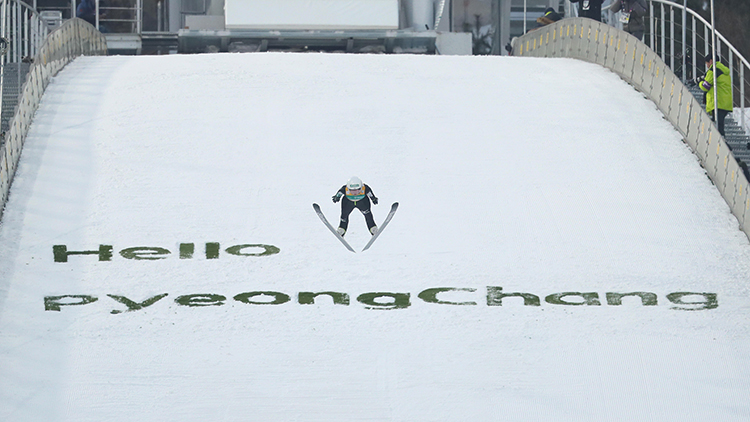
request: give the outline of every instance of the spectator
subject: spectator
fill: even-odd
[[[614,0],[610,9],[613,12],[621,12],[620,17],[620,22],[622,22],[624,30],[642,41],[644,36],[645,26],[644,19],[647,14],[647,6],[645,0]]]
[[[81,0],[76,10],[76,17],[80,18],[88,22],[92,25],[96,27],[96,4],[97,0]],[[106,27],[101,23],[101,19],[107,15],[102,11],[104,2],[100,0],[99,2],[100,8],[99,6],[100,14],[99,12],[100,23],[98,28],[100,32],[104,33],[108,31]]]
[[[96,0],[81,0],[76,10],[76,17],[84,20],[95,26],[96,26]]]
[[[579,17],[584,17],[592,19],[601,22],[601,7],[604,0],[569,0],[573,3],[579,3]]]
[[[548,25],[558,21],[564,16],[557,12],[553,8],[549,7],[545,10],[545,14],[535,20],[538,24],[538,27],[540,27]]]
[[[547,25],[554,23],[562,19],[565,15],[556,12],[554,8],[548,7],[543,15],[536,19],[537,27],[529,30],[527,33],[540,28]],[[514,46],[517,39],[517,37],[513,37],[510,42],[506,44],[505,49],[509,55],[513,55]]]
[[[719,132],[724,136],[725,118],[733,108],[733,98],[731,77],[727,66],[719,62],[716,63],[716,76],[714,76],[713,61],[711,56],[707,54],[701,61],[705,62],[707,70],[705,76],[697,80],[696,82],[702,91],[706,92],[706,111],[717,124]],[[715,105],[714,96],[717,95],[718,113],[714,113],[714,107]]]

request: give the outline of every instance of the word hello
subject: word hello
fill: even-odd
[[[111,261],[113,257],[113,245],[99,245],[98,250],[69,250],[66,245],[53,245],[54,262],[64,263],[68,261],[70,256],[87,255],[97,255],[99,261]],[[168,258],[172,253],[167,248],[143,246],[122,249],[119,253],[123,258],[135,260],[159,260]],[[273,245],[257,244],[242,244],[232,246],[225,249],[226,253],[237,256],[251,256],[255,257],[272,255],[280,252],[279,248]],[[204,250],[206,259],[218,259],[221,251],[220,243],[215,242],[206,242]],[[180,243],[178,247],[180,259],[193,259],[196,249],[194,243]]]
[[[466,288],[441,287],[425,289],[416,295],[418,299],[426,303],[450,306],[478,306],[476,288]],[[718,307],[718,299],[716,293],[674,292],[666,295],[667,301],[671,304],[669,309],[691,311],[714,309]],[[365,309],[388,310],[409,308],[412,304],[411,293],[369,292],[357,296],[356,301],[363,305]],[[504,292],[501,286],[487,286],[483,299],[488,307],[499,307],[511,301],[517,306],[541,307],[542,303],[541,297],[535,294],[518,292]],[[544,296],[544,302],[551,305],[574,306],[602,306],[602,298],[597,292],[565,292],[551,294]],[[292,302],[292,295],[274,291],[252,291],[237,294],[231,298],[236,302],[248,305],[272,306],[283,305]],[[628,301],[629,306],[641,306],[646,307],[657,306],[659,302],[657,294],[649,292],[608,292],[603,295],[607,306],[622,306],[624,301]],[[349,294],[341,292],[326,291],[316,292],[303,291],[296,294],[295,300],[298,305],[311,305],[323,302],[335,305],[349,306],[351,302]],[[225,295],[209,293],[180,295],[173,300],[177,306],[198,307],[225,306],[229,300]],[[99,301],[98,297],[91,295],[61,295],[44,297],[44,306],[46,311],[60,311],[64,307],[88,305]],[[124,296],[107,294],[110,299],[124,306],[125,310],[111,310],[112,314],[138,311],[152,306],[168,296],[167,292],[146,299],[140,302]]]

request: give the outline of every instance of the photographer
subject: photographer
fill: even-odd
[[[716,75],[714,75],[713,64],[713,60],[711,56],[707,55],[700,61],[704,62],[707,70],[704,76],[691,81],[691,85],[696,85],[705,93],[706,111],[717,123],[718,129],[723,137],[725,134],[725,118],[733,109],[733,102],[732,83],[728,67],[720,62],[716,62]],[[713,96],[717,95],[718,112],[714,114],[715,101]]]

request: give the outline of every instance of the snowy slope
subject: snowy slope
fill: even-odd
[[[630,421],[746,421],[750,417],[749,242],[694,157],[655,106],[609,71],[590,64],[564,59],[297,54],[217,55],[79,58],[51,83],[33,124],[0,229],[0,420],[5,421]],[[322,225],[310,206],[316,201],[335,224],[339,206],[329,199],[352,174],[361,177],[382,201],[372,210],[379,223],[393,201],[402,206],[370,251],[350,254]],[[347,238],[359,251],[369,239],[363,219],[355,210]]]

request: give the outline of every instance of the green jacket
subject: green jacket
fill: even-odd
[[[717,80],[718,90],[718,109],[723,110],[733,111],[732,89],[730,72],[727,66],[717,61],[716,66],[718,76]],[[699,84],[700,89],[707,93],[706,98],[706,112],[711,113],[714,109],[714,80],[713,67],[711,67],[706,74],[703,82]]]

